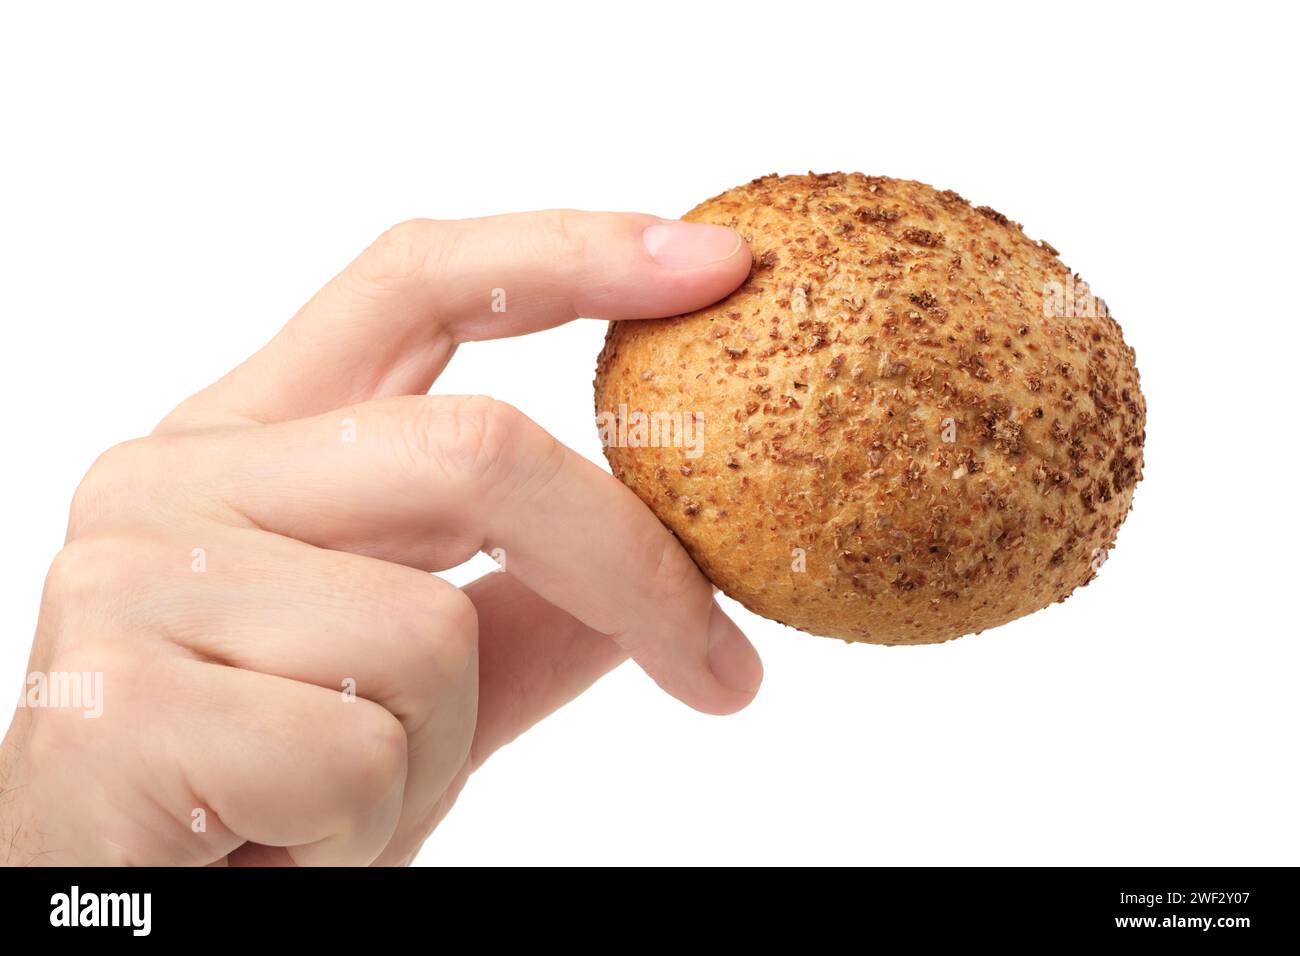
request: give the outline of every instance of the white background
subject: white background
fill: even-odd
[[[313,291],[388,224],[417,215],[445,218],[556,206],[678,214],[721,190],[767,172],[854,170],[919,179],[995,206],[1055,245],[1109,303],[1136,352],[1150,409],[1146,475],[1115,551],[1095,582],[1062,605],[950,645],[890,649],[806,637],[726,604],[763,653],[768,678],[755,704],[734,718],[702,717],[664,695],[630,664],[490,761],[422,852],[420,863],[1300,863],[1297,778],[1296,459],[1295,24],[1261,6],[1046,5],[798,3],[783,4],[401,5],[85,5],[7,5],[0,17],[0,405],[3,415],[0,679],[18,689],[47,564],[60,545],[70,493],[99,450],[148,431],[171,406],[253,352]],[[571,446],[599,461],[589,389],[604,325],[589,320],[527,339],[465,346],[435,391],[491,393],[517,405]]]

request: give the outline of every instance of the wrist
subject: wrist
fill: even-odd
[[[26,781],[22,778],[16,732],[21,713],[15,719],[9,733],[0,742],[0,867],[16,867],[38,865],[48,857],[43,843],[43,835],[29,814],[24,796]]]

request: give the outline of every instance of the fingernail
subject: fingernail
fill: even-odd
[[[647,227],[643,233],[643,242],[651,257],[661,265],[671,268],[686,268],[704,266],[727,259],[738,250],[742,241],[740,235],[733,229],[713,224],[665,220]]]
[[[717,680],[730,689],[747,694],[754,694],[762,683],[763,667],[757,652],[737,626],[727,617],[718,604],[714,601],[709,621],[707,656],[710,669]]]

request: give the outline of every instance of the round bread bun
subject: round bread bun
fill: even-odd
[[[720,590],[758,614],[815,634],[883,644],[935,643],[996,626],[1061,600],[1092,579],[1111,548],[1142,473],[1145,409],[1133,354],[1106,308],[1045,242],[1034,242],[1003,214],[917,182],[856,174],[763,177],[700,204],[683,218],[734,227],[750,245],[754,264],[748,280],[725,301],[678,318],[612,323],[596,369],[596,412],[611,470],[652,509]]]

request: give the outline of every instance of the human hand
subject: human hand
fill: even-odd
[[[510,407],[487,398],[424,396],[460,342],[524,334],[584,316],[616,320],[675,315],[718,300],[746,278],[751,256],[732,230],[631,214],[549,212],[453,222],[416,221],[393,228],[314,297],[264,349],[172,412],[151,436],[112,448],[95,463],[75,494],[66,543],[47,576],[23,703],[41,704],[36,684],[85,677],[99,707],[20,706],[0,751],[0,858],[10,864],[396,864],[408,862],[451,805],[469,773],[497,748],[567,701],[630,654],[666,691],[706,713],[730,713],[748,704],[762,679],[758,655],[713,599],[712,588],[680,546],[630,491]],[[459,590],[432,574],[501,547],[508,567]],[[508,312],[490,310],[494,288],[508,289]]]

